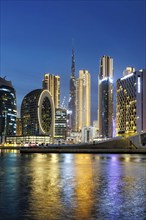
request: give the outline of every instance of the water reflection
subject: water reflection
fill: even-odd
[[[81,215],[83,219],[90,219],[93,209],[92,211],[92,207],[94,206],[94,184],[94,171],[93,162],[94,158],[90,156],[86,155],[87,156],[77,155],[75,157],[75,162],[76,164],[80,164],[81,162],[80,169],[78,169],[78,166],[75,166],[75,179],[76,183],[75,192],[76,206],[75,213],[76,219],[80,219],[80,217]]]
[[[110,155],[102,154],[100,155],[76,154],[20,154],[10,151],[12,152],[1,152],[0,163],[0,203],[2,219],[32,219],[36,220],[43,219],[57,220],[66,219],[88,219],[92,220],[97,219],[101,220],[104,219],[130,219],[134,220],[141,219],[145,220],[146,194],[145,184],[146,180],[146,157],[142,155]]]

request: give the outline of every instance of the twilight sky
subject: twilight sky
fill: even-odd
[[[121,77],[124,69],[128,66],[132,66],[138,69],[146,68],[146,0],[129,0],[77,1],[53,1],[45,0],[43,1],[35,0],[16,1],[0,0],[0,11],[1,15],[0,24],[0,50],[1,54],[0,61],[0,77],[6,76],[6,80],[11,80],[16,90],[17,98],[17,103],[19,110],[23,98],[29,92],[42,86],[42,81],[44,73],[49,73],[61,76],[61,103],[65,95],[66,97],[65,103],[67,106],[69,94],[69,81],[71,69],[71,60],[72,38],[75,51],[76,78],[78,76],[79,69],[87,69],[91,75],[91,108],[92,120],[96,120],[97,116],[97,80],[99,68],[99,61],[101,56],[108,55],[114,59],[114,82]]]

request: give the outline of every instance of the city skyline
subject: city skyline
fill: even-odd
[[[41,84],[45,73],[49,73],[55,75],[59,75],[61,83],[61,102],[63,101],[63,97],[66,96],[66,106],[68,105],[69,91],[69,84],[71,69],[71,55],[72,47],[74,47],[75,54],[76,78],[79,76],[79,70],[86,69],[91,73],[91,110],[92,120],[97,120],[98,90],[98,78],[100,57],[107,55],[112,57],[114,62],[114,82],[123,75],[121,74],[127,66],[133,66],[136,70],[146,68],[145,58],[146,59],[145,47],[146,32],[145,28],[146,12],[145,6],[146,2],[142,1],[118,1],[118,3],[114,1],[82,2],[54,2],[42,2],[34,1],[30,2],[6,1],[1,1],[1,52],[0,75],[2,77],[7,76],[6,80],[11,80],[13,85],[16,90],[17,99],[17,103],[19,110],[23,99],[26,94],[35,89],[41,88]],[[72,38],[74,39],[72,44]]]

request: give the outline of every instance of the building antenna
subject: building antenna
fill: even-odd
[[[72,48],[74,48],[74,38],[72,36]]]
[[[75,65],[74,52],[74,40],[72,37],[72,58],[71,71],[71,76],[74,77],[75,77]]]

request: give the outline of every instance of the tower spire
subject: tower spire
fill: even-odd
[[[74,48],[72,48],[72,61],[71,68],[70,83],[70,89],[69,98],[68,109],[69,109],[71,113],[69,117],[69,126],[70,130],[75,131],[76,127],[75,129],[76,125],[76,84],[75,71],[75,67],[74,52]]]
[[[71,76],[74,77],[75,77],[75,65],[74,52],[74,48],[72,48],[72,59],[71,72]]]

